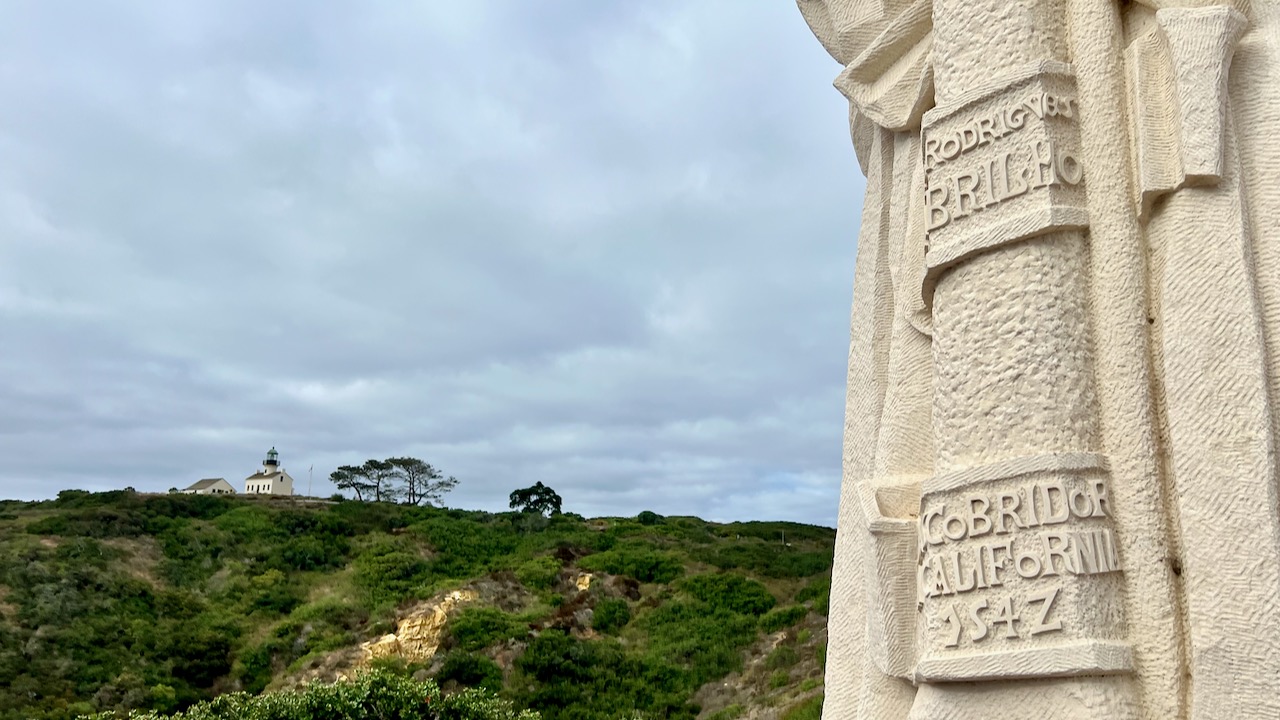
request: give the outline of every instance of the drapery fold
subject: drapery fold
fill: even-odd
[[[1135,503],[1119,512],[1117,533],[1127,549],[1125,578],[1135,650],[1145,718],[1280,717],[1280,650],[1267,641],[1280,625],[1280,474],[1277,466],[1280,408],[1280,184],[1273,177],[1280,160],[1280,0],[1097,0],[1092,12],[1075,12],[1070,43],[1095,71],[1080,98],[1107,98],[1108,109],[1086,108],[1081,112],[1117,119],[1110,127],[1081,124],[1097,165],[1084,171],[1091,190],[1124,188],[1102,202],[1090,201],[1091,306],[1106,450]],[[798,0],[799,9],[825,48],[843,67],[834,84],[850,103],[850,125],[859,162],[868,179],[855,278],[841,508],[831,603],[825,718],[901,720],[909,715],[916,689],[883,659],[894,648],[867,648],[867,642],[896,642],[874,591],[877,517],[910,519],[920,477],[932,473],[930,315],[920,297],[926,234],[916,212],[922,208],[921,121],[934,101],[933,3],[928,0]],[[1193,127],[1197,94],[1214,88],[1186,68],[1187,48],[1186,10],[1234,11],[1247,20],[1224,92],[1220,175],[1205,174],[1205,127]],[[1124,181],[1088,175],[1104,168]]]

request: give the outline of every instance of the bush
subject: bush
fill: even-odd
[[[526,586],[535,589],[549,589],[555,586],[558,580],[561,568],[560,562],[552,557],[539,557],[524,563],[516,569],[516,577]]]
[[[462,650],[477,651],[499,642],[503,642],[508,639],[525,637],[528,633],[528,624],[516,617],[493,608],[465,608],[452,618],[449,623],[449,632],[453,640]]]
[[[831,579],[829,575],[812,581],[795,595],[795,601],[799,603],[813,601],[813,611],[824,616],[829,613],[829,599],[831,588]]]
[[[350,545],[344,536],[326,536],[322,539],[314,535],[301,535],[289,539],[278,549],[279,564],[289,569],[304,571],[341,567]]]
[[[442,683],[451,681],[463,686],[481,688],[496,693],[501,691],[503,686],[503,674],[501,668],[492,660],[486,657],[455,650],[447,655],[440,671],[436,676],[437,682]]]
[[[492,564],[514,552],[518,545],[518,535],[507,525],[465,517],[459,518],[443,516],[431,518],[411,526],[410,530],[427,541],[437,553],[431,564],[432,573],[441,577],[464,579],[491,569]]]
[[[657,525],[661,523],[663,519],[662,516],[648,510],[640,512],[636,517],[636,521],[642,525],[649,526]]]
[[[208,688],[219,678],[227,674],[232,668],[231,653],[236,634],[232,628],[185,623],[174,625],[162,648],[173,661],[173,676],[197,688]]]
[[[761,583],[737,574],[721,574],[717,575],[698,575],[684,581],[681,587],[684,591],[715,608],[725,609],[736,613],[756,616],[763,615],[774,606],[776,600]]]
[[[720,527],[720,534],[726,537],[749,537],[780,544],[784,541],[790,543],[801,541],[818,542],[834,546],[835,531],[830,528],[791,522],[771,521],[730,522]]]
[[[354,534],[367,534],[375,532],[388,533],[407,526],[410,522],[409,513],[414,510],[421,510],[387,503],[363,502],[342,502],[328,507],[328,514],[348,524],[352,529]]]
[[[684,572],[683,564],[679,557],[671,553],[628,545],[582,558],[578,563],[583,569],[620,575],[627,575],[641,582],[652,583],[670,583]]]
[[[701,602],[676,601],[666,603],[637,618],[634,622],[648,637],[648,652],[650,656],[689,671],[690,692],[704,683],[741,669],[742,662],[741,650],[757,638],[757,623],[753,616],[739,614]]]
[[[809,576],[826,571],[832,566],[833,556],[832,550],[805,551],[786,547],[776,543],[767,543],[756,541],[744,541],[727,547],[714,548],[698,553],[699,559],[726,570],[739,568],[756,572],[771,578],[796,578]]]
[[[516,711],[509,702],[495,698],[487,692],[474,689],[447,696],[443,695],[434,681],[419,682],[383,671],[372,671],[349,681],[339,681],[331,685],[311,684],[300,690],[253,696],[243,693],[226,694],[212,701],[195,705],[184,712],[166,716],[155,712],[133,713],[127,716],[135,720],[159,720],[165,717],[184,720],[362,720],[366,718],[381,718],[385,720],[538,720],[537,712]],[[115,720],[126,717],[115,713],[88,716],[85,720]]]
[[[628,603],[621,599],[604,599],[596,603],[593,611],[592,626],[596,631],[606,634],[613,634],[625,626],[632,619]]]
[[[368,620],[369,614],[367,610],[341,599],[333,598],[327,598],[298,607],[293,613],[291,617],[299,621],[326,625],[347,630],[353,630],[359,627]]]
[[[27,526],[27,533],[38,535],[80,536],[98,538],[135,537],[146,533],[146,516],[136,512],[109,507],[97,507],[83,510],[66,512],[40,519]]]
[[[286,614],[302,602],[301,592],[286,577],[281,571],[273,569],[251,579],[250,584],[253,593],[251,603],[253,608],[271,613]]]
[[[354,581],[357,586],[366,591],[372,604],[379,605],[398,602],[406,598],[412,589],[429,577],[428,564],[421,558],[408,552],[383,547],[358,558],[355,563]]]
[[[804,606],[794,605],[785,608],[781,608],[770,611],[761,618],[760,623],[761,630],[766,633],[773,633],[793,625],[803,619],[808,611]]]
[[[699,712],[697,706],[689,704],[686,699],[696,686],[688,673],[659,660],[629,656],[615,640],[581,641],[559,631],[548,630],[531,641],[527,649],[515,662],[523,680],[517,684],[519,700],[526,706],[540,711],[547,720],[596,720],[602,718],[650,717],[671,720],[693,720]]]

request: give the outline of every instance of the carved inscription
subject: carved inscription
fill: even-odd
[[[959,646],[962,634],[965,630],[976,644],[995,635],[1009,640],[1020,638],[1021,625],[1026,625],[1027,634],[1032,637],[1045,633],[1063,630],[1061,619],[1049,620],[1061,588],[1051,587],[1046,590],[1028,595],[1025,606],[1018,606],[1012,597],[1007,597],[993,608],[985,598],[972,603],[952,603],[945,612],[946,629],[943,646],[950,648]],[[962,608],[968,611],[964,620],[960,614]]]
[[[925,161],[927,169],[933,169],[968,152],[1026,127],[1028,118],[1033,116],[1039,120],[1049,117],[1061,117],[1072,119],[1076,117],[1075,99],[1045,92],[1037,92],[1020,104],[996,109],[988,115],[953,129],[929,133],[924,145]]]
[[[1033,483],[1015,492],[1004,492],[991,496],[976,494],[967,496],[957,508],[939,505],[921,514],[919,532],[922,553],[931,546],[983,537],[989,540],[927,554],[927,559],[918,566],[918,587],[923,599],[1003,586],[1003,572],[1013,572],[1027,580],[1064,574],[1083,575],[1119,571],[1113,535],[1109,528],[1066,530],[1058,527],[1072,518],[1108,517],[1106,481],[1096,480],[1086,487],[1068,490],[1061,481]],[[1021,534],[1016,540],[1006,535],[1030,528],[1056,528]]]
[[[918,521],[920,561],[917,567],[918,600],[922,608],[933,604],[942,624],[935,634],[943,648],[959,647],[965,639],[976,645],[996,641],[1013,641],[1071,629],[1058,610],[1065,582],[1122,571],[1111,523],[1110,500],[1105,476],[1033,480],[987,492],[971,489],[926,501]]]
[[[996,159],[980,163],[974,169],[959,173],[943,182],[931,182],[925,194],[925,202],[928,212],[928,231],[937,231],[956,219],[965,217],[1025,194],[1029,191],[1048,187],[1077,186],[1083,181],[1083,169],[1074,155],[1049,140],[1040,140],[1032,147],[1029,160],[1022,152],[1001,152]]]
[[[1046,189],[1071,189],[1081,187],[1085,173],[1075,151],[1077,133],[1074,124],[1078,114],[1074,97],[1056,92],[1027,88],[1016,102],[987,103],[977,113],[947,119],[925,129],[923,149],[927,178],[924,201],[927,209],[927,230],[932,235],[958,220],[986,211],[1020,197]],[[1070,127],[1069,132],[1061,132],[1061,127]],[[1051,124],[1060,131],[1049,131]]]

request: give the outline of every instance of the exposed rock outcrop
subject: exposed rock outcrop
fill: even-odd
[[[430,600],[415,607],[399,621],[396,632],[360,645],[364,654],[363,665],[379,658],[398,657],[408,662],[422,662],[430,660],[436,653],[444,637],[444,632],[448,619],[460,606],[477,600],[479,596],[473,589],[454,590],[441,598]]]

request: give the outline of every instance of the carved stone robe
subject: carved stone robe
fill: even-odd
[[[824,718],[889,720],[1280,718],[1280,481],[1275,450],[1280,428],[1280,0],[1141,0],[797,0],[807,23],[843,69],[835,84],[850,100],[850,128],[867,187],[855,274],[841,503],[831,605]]]

